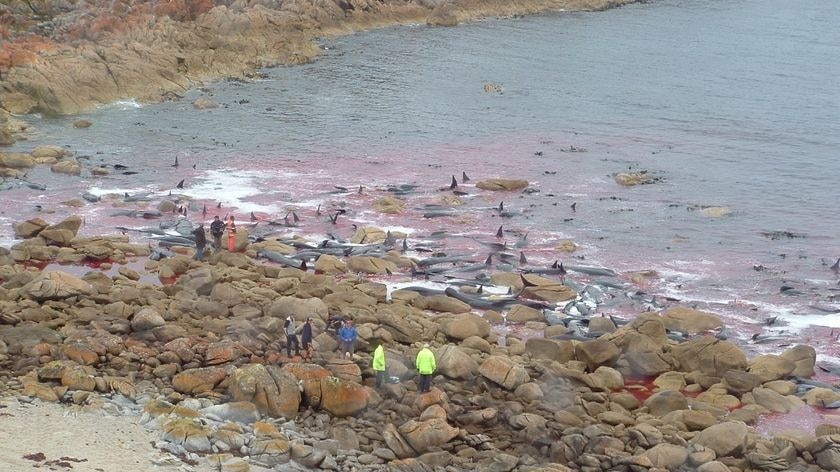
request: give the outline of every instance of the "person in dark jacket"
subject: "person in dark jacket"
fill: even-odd
[[[302,354],[303,358],[307,359],[311,357],[311,353],[310,351],[313,338],[312,325],[312,317],[308,317],[305,323],[302,328],[301,333]]]
[[[196,250],[195,258],[199,261],[203,260],[204,252],[206,245],[206,239],[205,230],[203,224],[199,224],[199,226],[192,232],[195,238]]]
[[[327,330],[332,331],[337,340],[340,340],[339,333],[344,324],[344,317],[340,315],[336,315],[330,314],[328,318],[327,325]]]
[[[217,214],[210,226],[210,232],[213,239],[213,248],[217,250],[221,247],[221,239],[224,233],[225,229],[225,224]]]

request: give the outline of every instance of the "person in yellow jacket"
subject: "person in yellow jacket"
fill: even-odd
[[[436,369],[436,363],[435,356],[429,348],[429,344],[427,342],[417,355],[415,364],[417,370],[420,375],[420,391],[424,393],[430,391],[431,385],[431,377]]]
[[[375,350],[373,356],[372,366],[375,372],[376,378],[376,388],[380,388],[385,378],[386,366],[384,348],[381,343]]]

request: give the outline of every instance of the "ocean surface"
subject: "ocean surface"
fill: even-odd
[[[555,12],[521,18],[490,19],[450,28],[403,26],[321,41],[324,56],[312,64],[266,70],[264,79],[247,83],[225,80],[185,92],[183,100],[146,106],[126,100],[78,117],[36,120],[37,133],[11,150],[29,150],[36,144],[58,144],[71,148],[86,166],[122,164],[137,174],[71,177],[52,175],[47,167],[32,170],[26,178],[47,186],[47,192],[20,187],[2,191],[0,243],[12,245],[11,223],[40,215],[51,222],[73,213],[85,214],[84,234],[111,233],[115,226],[154,227],[159,221],[113,217],[115,199],[71,209],[59,203],[87,192],[102,195],[154,191],[153,206],[171,191],[195,198],[191,220],[205,220],[198,208],[208,205],[207,219],[230,212],[246,222],[252,211],[259,219],[280,221],[292,209],[302,218],[297,228],[277,228],[278,233],[351,236],[354,225],[373,225],[407,232],[409,242],[426,240],[433,231],[448,231],[451,236],[438,244],[448,254],[470,254],[482,262],[499,226],[505,227],[504,242],[512,244],[527,233],[529,245],[522,249],[532,267],[555,262],[612,267],[626,283],[632,271],[655,270],[657,275],[631,289],[721,314],[741,337],[782,335],[760,347],[774,353],[798,341],[816,344],[823,360],[840,356],[833,327],[840,327],[840,278],[830,267],[840,255],[838,205],[840,201],[840,27],[840,2],[662,0],[601,12]],[[460,182],[463,172],[472,180],[459,186],[467,194],[453,216],[424,219],[428,204],[439,204],[454,174]],[[416,185],[405,197],[409,210],[401,215],[385,215],[372,210],[372,202],[391,194],[388,185]],[[527,179],[533,192],[486,192],[473,187],[474,182],[497,177]],[[612,175],[627,171],[647,171],[655,183],[622,188]],[[203,95],[222,105],[216,109],[196,110],[191,102]],[[580,247],[573,255],[556,250],[568,238]],[[90,129],[74,129],[71,122],[82,117],[94,122]],[[333,226],[325,214],[339,209],[346,211]],[[724,207],[726,216],[708,216],[707,207]],[[503,200],[508,217],[494,210]],[[185,178],[184,190],[174,187]]]

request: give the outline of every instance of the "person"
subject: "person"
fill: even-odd
[[[372,366],[375,372],[376,378],[376,388],[380,388],[382,384],[385,377],[386,370],[386,366],[384,349],[383,344],[380,344],[375,350],[373,355]]]
[[[291,352],[293,344],[294,346],[296,356],[300,354],[300,347],[297,339],[295,321],[293,316],[289,315],[286,319],[284,325],[284,329],[286,336],[286,344],[287,356],[291,358]]]
[[[228,249],[230,252],[234,252],[236,240],[236,228],[233,214],[232,216],[231,214],[227,223],[228,235]]]
[[[218,250],[221,246],[221,239],[224,233],[225,228],[225,224],[217,214],[210,226],[210,232],[213,239],[213,249]]]
[[[330,314],[328,318],[327,325],[327,330],[332,330],[335,337],[340,341],[340,331],[344,324],[344,320],[343,316],[339,315]]]
[[[353,356],[354,352],[354,347],[357,336],[357,332],[352,320],[347,320],[344,325],[340,330],[340,335],[342,350],[345,356],[349,358]]]
[[[420,382],[420,390],[422,393],[429,392],[431,387],[431,377],[436,369],[436,363],[434,355],[429,348],[429,344],[427,342],[417,355],[415,365],[421,377]]]
[[[197,228],[193,232],[195,239],[196,249],[196,253],[195,258],[199,261],[203,260],[204,252],[206,244],[206,237],[204,228],[204,224],[199,224]]]
[[[304,358],[311,358],[310,351],[313,338],[312,325],[312,317],[308,317],[305,323],[302,328],[301,333],[301,340],[303,355]]]

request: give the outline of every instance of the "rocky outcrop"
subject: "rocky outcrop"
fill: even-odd
[[[92,286],[88,283],[76,277],[64,272],[50,272],[40,274],[33,280],[20,288],[21,295],[36,301],[41,302],[52,300],[59,300],[86,295],[93,295],[95,292]]]
[[[476,187],[484,190],[497,191],[511,191],[522,190],[528,187],[528,181],[519,179],[490,179],[481,181],[476,184]]]
[[[252,364],[236,370],[230,375],[228,390],[233,401],[249,401],[255,404],[261,413],[289,419],[296,417],[301,398],[298,383],[295,377],[275,366],[267,366],[259,364]]]
[[[526,370],[509,359],[501,356],[491,356],[480,366],[479,373],[483,376],[497,384],[509,390],[514,390],[521,385],[529,381],[530,378]]]
[[[710,336],[702,336],[673,347],[671,351],[675,359],[679,363],[681,370],[688,372],[698,370],[705,374],[717,377],[723,376],[725,372],[732,369],[743,370],[748,366],[746,356],[742,350],[728,341],[722,341]]]

